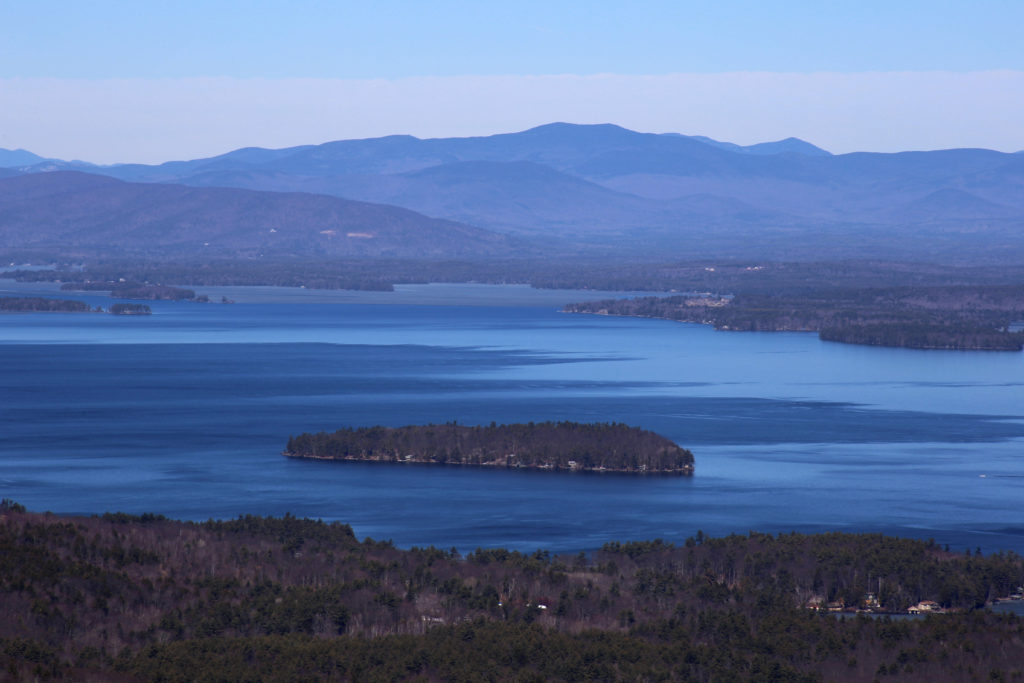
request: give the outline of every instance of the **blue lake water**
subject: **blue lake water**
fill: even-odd
[[[837,530],[892,533],[973,548],[1024,550],[1024,354],[883,349],[820,342],[814,334],[716,332],[706,327],[664,321],[561,314],[558,306],[596,293],[536,291],[514,286],[432,285],[403,287],[393,293],[314,292],[275,289],[199,288],[239,302],[233,305],[156,302],[149,318],[70,314],[21,314],[0,316],[0,494],[34,509],[60,513],[155,512],[184,519],[289,513],[351,523],[358,535],[392,539],[399,545],[490,546],[575,552],[613,540],[663,538],[678,542],[693,534]],[[697,473],[692,478],[501,471],[465,468],[292,461],[279,455],[290,433],[358,425],[445,422],[483,423],[550,420],[620,421],[656,431],[695,451]],[[54,294],[54,287],[0,281],[0,295]],[[104,296],[69,295],[97,305],[110,305]]]

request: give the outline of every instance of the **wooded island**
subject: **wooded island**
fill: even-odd
[[[74,300],[45,298],[41,297],[0,297],[0,311],[7,312],[80,312],[84,313],[93,312],[92,308],[85,302]]]
[[[551,470],[640,473],[692,474],[694,466],[693,454],[664,437],[649,431],[617,423],[594,423],[552,422],[480,426],[466,426],[453,422],[440,425],[434,424],[393,428],[380,426],[342,429],[332,433],[306,433],[289,438],[284,455],[290,457],[329,460],[423,463]]]
[[[0,312],[44,312],[99,313],[105,312],[101,307],[92,308],[85,302],[76,300],[58,299],[39,297],[0,297]],[[148,305],[119,303],[111,306],[107,312],[116,315],[148,315],[153,313]]]

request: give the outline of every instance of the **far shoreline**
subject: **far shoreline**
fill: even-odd
[[[410,468],[421,467],[433,469],[446,468],[457,470],[467,469],[542,474],[609,476],[620,476],[631,478],[643,477],[692,479],[695,468],[667,471],[634,471],[618,469],[571,469],[547,467],[522,467],[467,463],[444,463],[421,460],[406,460],[390,461],[366,458],[337,458],[324,456],[302,455],[282,451],[281,455],[290,461],[328,462],[350,464],[365,464],[377,466],[406,467]]]
[[[193,288],[197,295],[206,294],[214,305],[225,297],[239,304],[285,303],[307,304],[323,303],[332,304],[454,306],[533,307],[540,308],[561,307],[574,301],[591,299],[630,298],[641,296],[671,296],[679,292],[594,290],[582,289],[540,289],[527,284],[502,284],[433,282],[420,284],[396,284],[393,291],[330,289],[315,289],[269,285],[222,285],[212,286],[173,284],[169,286]],[[103,292],[84,292],[61,290],[61,282],[18,282],[0,273],[0,295],[79,296],[86,295],[110,301],[110,296]]]

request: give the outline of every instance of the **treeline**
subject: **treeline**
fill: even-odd
[[[289,260],[285,261],[242,260],[217,260],[200,262],[104,260],[91,261],[84,266],[63,263],[53,270],[19,270],[8,275],[22,281],[105,282],[173,283],[193,286],[248,285],[302,287],[321,289],[391,290],[395,284],[443,282],[517,283],[552,289],[598,289],[615,291],[702,292],[744,294],[803,294],[835,289],[961,285],[1017,285],[1024,282],[1024,266],[956,267],[931,264],[872,261],[820,262],[701,261],[670,262],[581,259],[571,261],[526,259],[437,261],[386,259]]]
[[[1024,672],[1024,621],[974,609],[1024,583],[1024,562],[1014,554],[951,553],[930,542],[865,535],[750,534],[710,540],[699,532],[680,547],[662,541],[609,543],[595,553],[570,556],[479,549],[467,555],[431,547],[400,550],[385,542],[356,539],[350,527],[287,517],[276,519],[249,516],[226,522],[180,523],[152,514],[67,518],[32,513],[6,500],[0,507],[0,666],[8,679],[275,680],[865,680],[1011,680]],[[963,611],[909,621],[836,617],[806,609],[816,599],[858,606],[868,591],[876,594],[887,609],[900,609],[926,598]]]
[[[150,315],[152,311],[149,305],[142,304],[117,303],[110,306],[109,311],[111,314],[118,315]]]
[[[172,301],[191,300],[200,300],[191,289],[129,281],[89,281],[81,281],[65,282],[60,288],[65,291],[109,291],[112,298],[150,300],[168,300]],[[206,301],[208,297],[201,297],[201,300]]]
[[[38,297],[0,297],[0,311],[11,312],[94,312],[92,308],[85,302],[75,300],[57,299]]]
[[[701,296],[643,297],[631,299],[587,302],[568,305],[564,310],[572,312],[653,317],[715,325],[715,329],[747,331],[816,331],[823,340],[849,343],[929,349],[1020,350],[1024,347],[1024,333],[1011,331],[1011,324],[1024,319],[1024,286],[964,286],[837,289],[813,293],[781,295],[739,294],[733,297]]]
[[[61,312],[84,313],[104,313],[102,307],[91,308],[87,303],[75,300],[55,299],[39,297],[0,297],[0,312]],[[149,305],[118,303],[110,306],[107,312],[116,315],[147,315],[152,313]]]
[[[718,294],[786,296],[816,294],[829,291],[859,290],[868,288],[1019,285],[1024,282],[1024,267],[1016,266],[979,267],[881,261],[796,262],[748,261],[725,260],[713,261],[704,260],[687,262],[568,263],[559,268],[538,269],[529,280],[535,287],[574,289],[602,289],[615,291],[702,292]]]
[[[390,269],[377,261],[282,262],[219,261],[200,263],[147,263],[115,261],[94,263],[85,268],[61,267],[54,270],[14,271],[10,275],[20,281],[58,281],[67,283],[69,289],[80,289],[84,286],[103,290],[116,288],[127,289],[120,280],[138,284],[155,284],[169,282],[198,286],[267,286],[304,287],[314,289],[392,291],[394,282],[427,282],[422,276],[402,276],[403,269]]]
[[[1024,347],[1024,334],[951,322],[947,324],[924,322],[869,322],[845,324],[822,328],[819,332],[821,340],[856,344],[923,349],[1010,351],[1021,351]]]
[[[693,456],[691,452],[652,432],[618,423],[596,423],[552,422],[479,426],[466,426],[453,422],[442,425],[434,424],[393,428],[380,426],[342,429],[332,433],[303,434],[289,438],[285,451],[288,456],[324,459],[406,462],[564,470],[666,473],[691,473],[693,468]]]

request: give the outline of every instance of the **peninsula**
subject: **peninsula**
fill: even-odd
[[[652,432],[618,423],[596,423],[552,422],[479,426],[467,426],[452,422],[441,425],[433,424],[393,428],[380,426],[342,429],[332,433],[301,434],[290,438],[283,454],[288,457],[313,459],[407,463],[423,463],[551,470],[690,475],[694,471],[693,453]]]
[[[745,331],[815,331],[822,340],[856,344],[923,349],[1021,351],[1024,346],[1024,333],[1016,330],[1015,322],[1024,319],[1024,287],[1017,285],[1003,286],[975,285],[971,286],[890,287],[786,292],[778,294],[747,293],[725,296],[710,293],[597,301],[571,304],[564,307],[564,312],[659,318],[683,322],[710,324],[718,330]]]

